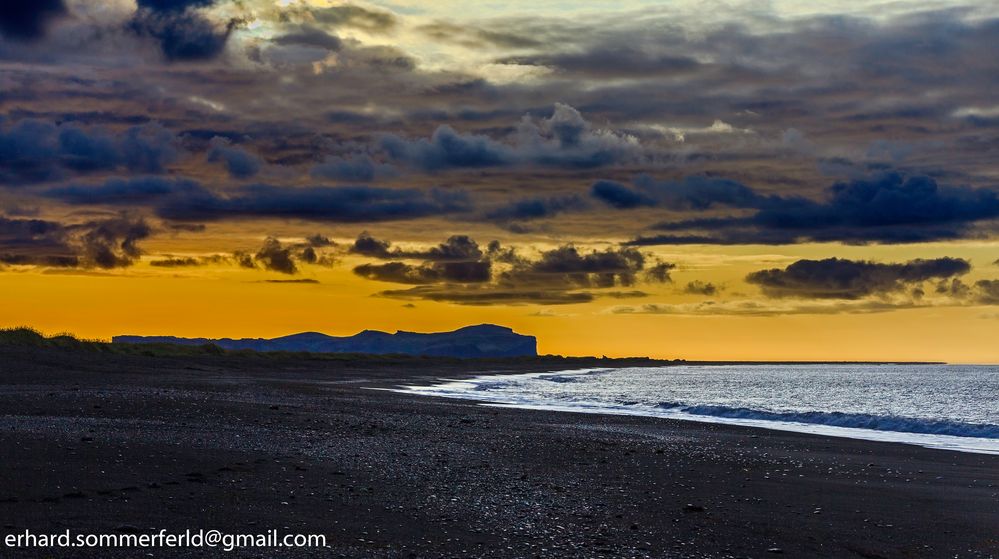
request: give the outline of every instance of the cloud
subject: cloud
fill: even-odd
[[[645,256],[637,250],[628,248],[618,249],[607,249],[603,251],[582,252],[573,245],[566,245],[542,252],[537,260],[522,260],[500,276],[500,283],[556,287],[564,289],[598,287],[630,286],[635,284],[637,274],[643,270],[646,262]]]
[[[610,291],[611,288],[634,286],[642,275],[648,282],[670,282],[669,271],[674,265],[660,262],[647,269],[645,256],[635,249],[612,249],[584,252],[571,245],[540,251],[536,258],[527,257],[494,241],[484,250],[472,239],[463,235],[452,236],[442,244],[423,250],[403,250],[363,233],[355,242],[350,252],[382,259],[399,259],[385,264],[361,264],[354,269],[355,274],[368,279],[420,286],[406,290],[391,290],[380,293],[388,297],[416,298],[476,305],[514,303],[565,304],[589,301],[599,296],[617,298],[646,296],[642,291]],[[420,264],[409,264],[401,259],[422,260]]]
[[[126,25],[126,29],[138,36],[151,38],[156,41],[165,59],[171,62],[208,60],[221,54],[232,31],[244,22],[238,19],[231,19],[225,22],[213,22],[196,9],[214,4],[214,0],[142,0],[136,12]]]
[[[343,41],[338,37],[315,27],[304,26],[292,32],[282,35],[272,39],[273,43],[284,46],[293,45],[318,48],[334,52],[343,49]]]
[[[793,297],[827,299],[857,299],[868,296],[899,292],[925,281],[947,279],[967,273],[971,267],[967,260],[945,257],[934,259],[917,259],[902,263],[881,263],[833,258],[821,260],[799,260],[783,269],[776,268],[754,272],[746,276],[747,283],[758,285],[766,296],[776,298]]]
[[[376,162],[369,155],[364,154],[347,158],[335,156],[327,156],[323,162],[316,165],[310,170],[310,175],[315,178],[323,178],[341,181],[362,182],[368,182],[380,179],[393,177],[397,175],[395,168],[391,165]]]
[[[919,304],[910,300],[901,301],[865,300],[797,301],[764,302],[749,300],[723,301],[709,301],[682,304],[650,303],[639,305],[625,305],[613,307],[608,311],[612,314],[642,314],[692,316],[724,316],[765,317],[789,315],[860,314],[869,314],[895,311],[905,309],[931,307],[927,304]]]
[[[291,254],[291,248],[282,246],[281,242],[277,239],[269,236],[253,258],[262,265],[265,269],[287,274],[296,274],[298,269]]]
[[[684,293],[711,296],[718,294],[720,288],[713,283],[699,280],[693,280],[695,281],[688,282],[684,288]]]
[[[430,284],[443,282],[460,283],[465,284],[487,282],[491,279],[491,262],[487,261],[435,262],[418,265],[412,265],[401,262],[390,262],[383,264],[363,264],[354,268],[354,273],[367,279],[389,282],[412,284]]]
[[[671,271],[677,266],[675,264],[667,262],[659,262],[648,268],[645,273],[647,279],[654,282],[663,283],[672,283]]]
[[[22,119],[8,126],[0,119],[0,182],[16,185],[58,179],[69,173],[84,173],[122,169],[144,173],[160,173],[179,156],[177,138],[172,132],[155,123],[130,127],[116,135],[100,129],[85,129],[73,123],[56,124],[40,119]]]
[[[258,174],[263,164],[262,160],[257,156],[239,147],[232,146],[230,140],[220,137],[215,137],[210,142],[210,147],[206,155],[208,162],[223,162],[230,176],[235,178],[246,179]]]
[[[217,0],[137,0],[137,5],[141,8],[145,8],[160,12],[182,12],[190,8],[198,8],[210,6]]]
[[[111,177],[102,183],[93,185],[75,184],[51,188],[43,192],[44,196],[61,200],[73,204],[141,205],[176,196],[183,197],[212,197],[211,193],[200,184],[190,179],[140,176],[132,178]]]
[[[596,198],[618,209],[630,209],[645,206],[655,206],[658,202],[646,194],[637,191],[615,181],[601,180],[594,183],[591,188],[591,195]]]
[[[526,198],[510,202],[488,211],[486,215],[487,219],[500,222],[506,222],[518,220],[531,220],[551,217],[564,212],[581,210],[587,207],[586,201],[576,195]]]
[[[63,0],[6,0],[0,4],[0,37],[29,41],[41,38],[45,33],[47,24],[51,19],[66,14],[66,9]]]
[[[513,56],[500,59],[498,63],[515,65],[544,67],[558,72],[562,75],[568,73],[585,77],[605,79],[622,78],[649,78],[655,76],[672,76],[681,75],[699,69],[702,65],[690,56],[678,56],[663,52],[648,52],[640,46],[630,45],[604,44],[592,46],[590,50],[584,52]]]
[[[422,264],[417,265],[396,261],[383,264],[363,264],[354,268],[354,273],[368,279],[390,282],[411,284],[454,283],[466,284],[488,282],[492,276],[492,262],[480,248],[476,242],[466,235],[456,235],[449,237],[446,241],[426,250],[406,251],[396,248],[390,250],[390,242],[375,239],[365,232],[359,236],[350,250],[353,253],[384,259],[393,258],[425,260]]]
[[[397,247],[391,249],[391,242],[377,239],[365,231],[360,234],[348,250],[350,253],[382,259],[414,259],[438,261],[459,261],[480,260],[485,254],[480,248],[477,242],[466,235],[453,235],[438,245],[424,250],[404,250]]]
[[[261,280],[265,283],[286,284],[317,284],[321,283],[317,280],[312,278],[300,278],[298,279],[269,279]]]
[[[306,237],[306,243],[311,247],[318,248],[335,246],[336,243],[327,237],[318,233],[313,235]]]
[[[636,138],[610,130],[595,128],[573,107],[557,102],[551,117],[535,121],[526,117],[519,123],[513,143],[504,143],[483,135],[459,133],[447,125],[439,126],[429,139],[408,140],[393,134],[383,135],[380,146],[395,160],[426,171],[438,171],[456,168],[477,168],[531,165],[584,169],[629,162],[637,162],[643,157],[642,149]]]
[[[993,305],[999,305],[999,280],[980,280],[975,283],[975,288],[977,292],[977,301],[982,304]]]
[[[703,211],[718,206],[725,206],[735,208],[745,208],[764,209],[773,207],[792,208],[809,203],[803,198],[786,198],[760,195],[750,188],[736,181],[722,178],[699,176],[690,176],[678,181],[657,181],[646,175],[639,175],[634,182],[634,188],[630,188],[620,183],[604,180],[595,182],[590,190],[592,196],[618,209],[629,209],[644,206],[658,206],[677,211]]]
[[[391,243],[388,241],[377,240],[366,231],[361,233],[349,249],[350,253],[379,258],[390,258],[389,248]]]
[[[279,187],[267,185],[251,185],[237,189],[228,195],[211,194],[197,197],[176,197],[169,199],[156,210],[160,215],[171,219],[186,220],[211,220],[232,217],[278,217],[340,222],[364,222],[411,219],[433,215],[440,215],[464,210],[468,207],[462,194],[442,190],[396,189],[359,186],[327,187],[323,186],[301,187]]]
[[[148,204],[163,218],[180,221],[205,221],[259,217],[270,217],[338,222],[366,222],[409,219],[465,211],[469,209],[465,193],[437,189],[385,188],[366,186],[326,186],[284,187],[262,184],[245,185],[218,192],[209,189],[194,180],[178,178],[135,177],[131,178],[112,178],[99,185],[71,185],[46,190],[43,195],[75,204]]]
[[[191,257],[172,257],[163,259],[150,261],[149,264],[155,267],[166,267],[170,268],[177,267],[193,267],[202,265],[202,263],[199,259]]]
[[[470,48],[479,48],[490,46],[505,48],[515,48],[538,47],[544,46],[542,42],[527,35],[504,31],[497,31],[465,24],[461,25],[454,24],[444,21],[437,21],[416,27],[416,30],[437,41],[456,44]]]
[[[467,305],[477,305],[527,304],[550,305],[575,304],[591,302],[596,298],[590,292],[539,291],[485,287],[468,287],[461,289],[455,289],[444,286],[420,286],[403,290],[389,290],[381,292],[381,296],[404,299],[416,299]]]
[[[318,7],[302,5],[291,5],[282,12],[281,18],[286,21],[305,22],[326,25],[339,28],[356,28],[372,33],[389,33],[397,27],[398,21],[395,15],[389,12],[371,9],[352,4],[342,4],[334,6]]]
[[[75,224],[64,224],[57,222],[33,219],[12,219],[0,217],[0,263],[65,267],[96,267],[106,269],[131,266],[141,253],[137,243],[150,236],[153,231],[143,219],[123,215],[114,217]]]
[[[151,233],[151,229],[143,219],[136,219],[121,217],[91,222],[84,226],[89,229],[81,235],[82,254],[85,259],[98,267],[107,269],[112,268],[129,266],[142,254],[137,245],[138,241],[147,238]]]
[[[0,263],[70,267],[79,265],[78,251],[70,246],[70,234],[62,223],[38,219],[11,219],[0,215]]]
[[[149,265],[156,267],[170,268],[189,267],[195,267],[213,264],[231,264],[235,262],[234,257],[222,254],[214,254],[195,257],[168,257],[156,260],[150,260]]]
[[[305,242],[294,242],[286,244],[273,237],[268,237],[261,248],[252,256],[246,253],[238,252],[234,253],[231,260],[241,267],[250,268],[257,268],[256,263],[260,264],[264,269],[292,275],[299,272],[299,264],[322,265],[326,266],[336,263],[335,255],[321,252],[319,249],[336,245],[327,238],[320,235],[314,235],[306,238]]]
[[[747,189],[728,187],[673,199],[673,203],[689,204],[691,209],[705,209],[717,204],[758,210],[749,216],[697,218],[657,224],[652,228],[670,233],[638,238],[626,244],[634,246],[662,244],[789,244],[804,241],[862,243],[897,243],[920,242],[968,237],[975,223],[999,217],[999,194],[993,189],[959,186],[940,186],[935,179],[924,176],[907,176],[896,172],[885,172],[871,177],[836,183],[827,190],[827,200],[814,201],[798,197],[763,196]]]
[[[315,264],[320,260],[315,249],[311,246],[306,246],[299,255],[299,259],[304,262],[311,264]]]

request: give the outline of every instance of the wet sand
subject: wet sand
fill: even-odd
[[[147,533],[203,528],[234,532],[322,533],[332,549],[210,551],[203,549],[2,550],[1,557],[704,557],[993,557],[999,555],[999,457],[739,427],[649,418],[576,414],[487,407],[468,402],[365,389],[478,373],[551,370],[551,363],[397,361],[337,362],[301,360],[273,361],[222,356],[191,358],[139,357],[0,347],[0,521],[2,532]]]

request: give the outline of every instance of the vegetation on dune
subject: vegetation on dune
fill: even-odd
[[[217,354],[226,353],[222,349],[211,344],[200,346],[185,346],[162,344],[115,344],[102,340],[93,340],[81,339],[69,333],[63,333],[47,336],[30,327],[0,328],[0,346],[15,346],[87,351],[92,352],[129,355],[166,356],[179,356]]]

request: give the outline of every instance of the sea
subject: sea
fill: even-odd
[[[903,443],[962,452],[999,454],[999,366],[965,365],[858,364],[754,365],[685,365],[661,367],[609,368],[508,375],[484,375],[462,380],[449,380],[427,386],[408,386],[400,390],[415,394],[480,401],[489,405],[574,412],[657,417],[746,426],[869,440]]]

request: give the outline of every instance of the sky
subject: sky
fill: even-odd
[[[523,1],[489,2],[390,0],[348,3],[324,0],[15,0],[0,5],[0,326],[25,325],[94,339],[124,334],[267,338],[306,330],[346,336],[362,330],[442,331],[487,321],[537,336],[541,353],[731,360],[931,360],[999,363],[999,61],[999,1]]]

